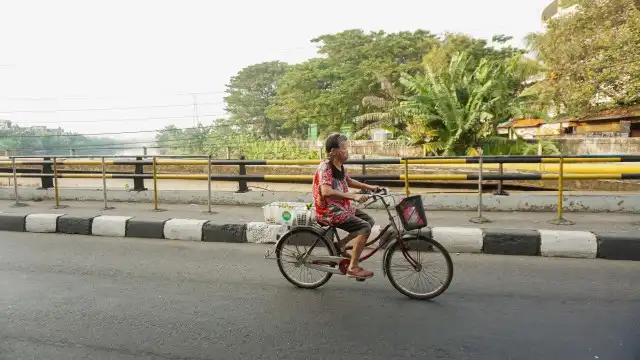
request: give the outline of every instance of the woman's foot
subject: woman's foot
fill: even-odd
[[[362,268],[360,267],[356,267],[358,268],[348,269],[346,275],[351,278],[365,279],[373,276],[373,272]]]

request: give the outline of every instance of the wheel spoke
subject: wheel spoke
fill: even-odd
[[[408,249],[415,249],[417,254],[403,253],[399,244],[390,250],[389,257],[385,265],[389,274],[390,281],[400,290],[410,297],[424,298],[428,298],[440,293],[448,286],[447,282],[442,280],[441,276],[438,272],[444,271],[444,279],[450,279],[449,271],[451,271],[448,254],[445,254],[446,250],[443,250],[431,241],[423,239],[414,239],[406,242],[404,246]],[[442,270],[440,264],[442,262],[444,266]],[[422,254],[423,251],[429,251],[425,254]],[[415,262],[416,267],[411,263]]]
[[[281,270],[286,279],[298,286],[312,288],[320,285],[328,280],[331,274],[321,270],[311,268],[307,266],[308,260],[303,261],[305,257],[313,255],[316,256],[330,256],[334,255],[325,240],[321,237],[310,253],[309,251],[311,246],[299,245],[306,244],[308,239],[311,245],[318,236],[310,231],[301,231],[290,235],[285,238],[279,248],[280,250],[277,259]],[[325,265],[328,269],[332,266]]]

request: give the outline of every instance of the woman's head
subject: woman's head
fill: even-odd
[[[348,138],[344,134],[340,133],[331,133],[328,137],[325,143],[325,148],[328,158],[332,160],[335,159],[341,162],[347,161],[349,157],[348,148]]]

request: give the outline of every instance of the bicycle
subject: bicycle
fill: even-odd
[[[427,226],[426,216],[419,196],[407,197],[395,207],[403,226],[400,230],[390,209],[391,203],[390,198],[395,203],[393,196],[383,188],[381,192],[369,194],[371,201],[364,206],[365,208],[380,200],[383,204],[389,218],[389,223],[383,229],[378,236],[366,243],[364,250],[387,235],[385,241],[380,243],[368,253],[361,256],[360,262],[364,262],[385,246],[382,264],[383,276],[387,277],[396,290],[409,298],[425,300],[432,299],[442,294],[450,285],[453,275],[453,263],[448,251],[439,243],[433,239],[422,234],[419,230]],[[275,255],[280,271],[287,281],[300,288],[314,289],[326,284],[333,275],[346,275],[351,258],[345,252],[353,248],[350,245],[339,251],[337,246],[341,240],[335,226],[325,226],[317,223],[311,226],[301,226],[290,229],[275,244]],[[420,261],[422,257],[438,253],[442,254],[446,269],[445,280],[438,279],[440,284],[435,290],[428,292],[418,292],[409,290],[398,282],[414,274],[416,285],[432,278],[427,275],[422,276],[421,271],[431,268],[431,265],[425,266]],[[285,269],[289,267],[301,275],[303,270],[324,273],[318,280],[309,281],[308,275],[302,280],[295,280]],[[410,264],[403,266],[394,265],[392,261],[395,254],[399,254]],[[411,273],[403,277],[397,276],[396,271],[404,268]],[[326,254],[312,255],[311,252],[321,247],[325,249]],[[310,244],[309,249],[301,253],[300,247]],[[288,245],[295,247],[295,251],[284,249]],[[283,260],[287,256],[293,257],[293,261]],[[418,254],[414,257],[409,253],[414,250]],[[274,252],[268,250],[265,259]],[[356,278],[357,282],[366,280]],[[337,242],[330,241],[335,237]],[[388,235],[387,231],[395,231]],[[332,232],[331,238],[326,237]],[[422,256],[421,251],[427,252]]]

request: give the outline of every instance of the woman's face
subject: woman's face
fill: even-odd
[[[340,143],[340,147],[336,150],[336,155],[340,162],[346,162],[349,158],[349,145],[348,141],[344,141]]]

